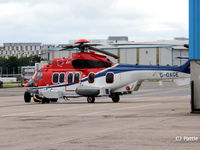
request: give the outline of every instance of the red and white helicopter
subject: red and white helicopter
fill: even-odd
[[[27,104],[31,101],[31,97],[33,97],[35,102],[40,102],[44,103],[55,102],[60,98],[69,98],[80,97],[82,96],[87,97],[87,103],[95,103],[95,97],[107,96],[111,98],[113,102],[117,103],[120,99],[120,95],[130,94],[134,91],[137,91],[144,80],[152,80],[175,79],[181,79],[182,80],[190,77],[190,62],[188,61],[184,64],[178,67],[174,66],[163,66],[141,65],[120,64],[116,64],[110,61],[105,55],[111,56],[111,57],[118,58],[118,56],[108,52],[96,48],[97,44],[90,44],[88,40],[83,39],[76,41],[74,45],[67,45],[60,50],[67,49],[77,49],[81,52],[73,53],[71,58],[59,58],[53,59],[52,63],[44,66],[38,71],[34,75],[27,85],[27,89],[24,94],[24,99]],[[93,51],[100,52],[106,55],[98,54]]]

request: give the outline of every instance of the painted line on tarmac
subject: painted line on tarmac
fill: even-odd
[[[68,108],[70,107],[63,108],[51,109],[46,110],[34,111],[28,112],[16,113],[10,114],[0,115],[0,117],[8,117],[21,116],[30,114],[39,113],[47,112],[51,111],[49,112],[56,111],[69,110],[73,109],[77,109],[91,107],[95,106],[93,105],[88,105],[86,106],[72,107]]]
[[[102,113],[106,113],[116,111],[124,110],[131,109],[142,108],[154,106],[161,105],[161,103],[157,103],[159,104],[153,104],[138,106],[129,107],[119,108],[114,109],[103,111],[89,113],[83,114],[74,115],[77,116],[90,116]]]
[[[69,107],[63,108],[51,109],[45,110],[33,111],[29,112],[15,113],[10,114],[0,115],[1,118],[6,117],[10,117],[21,116],[33,114],[38,113],[42,113],[52,111],[50,112],[55,111],[70,110],[84,108],[94,107],[94,105],[89,105],[85,106],[75,107],[67,108]],[[89,116],[102,113],[106,113],[116,111],[131,109],[142,108],[153,106],[161,105],[161,103],[157,104],[152,104],[139,106],[127,107],[119,108],[103,111],[94,112],[82,114],[73,115],[76,116]],[[109,105],[107,104],[102,104],[105,105]],[[121,103],[117,104],[120,105],[120,104]]]
[[[156,95],[155,96],[158,94],[166,94],[171,93],[170,94],[173,92],[176,92],[181,91],[186,89],[175,89],[177,90],[172,90],[160,91],[156,91],[152,93],[135,93],[135,95],[133,94],[135,97],[141,97],[152,96]],[[166,96],[167,96],[168,95],[166,95]]]
[[[32,106],[36,104],[17,104],[15,105],[8,105],[0,106],[0,108],[6,108],[13,107],[26,106]]]

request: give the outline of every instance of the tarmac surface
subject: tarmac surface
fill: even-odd
[[[199,114],[190,114],[190,91],[188,86],[177,86],[170,82],[164,82],[160,87],[158,82],[145,82],[139,91],[132,95],[126,96],[121,96],[120,103],[112,103],[110,98],[97,98],[95,104],[88,104],[85,98],[78,98],[67,101],[60,99],[57,103],[41,104],[32,102],[25,105],[23,98],[23,94],[26,88],[14,88],[0,89],[0,149],[3,150],[103,150],[131,150],[135,149],[144,150],[174,149],[178,150],[191,149],[199,149],[200,143],[200,123]]]

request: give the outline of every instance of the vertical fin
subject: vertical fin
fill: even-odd
[[[180,66],[179,67],[179,71],[181,72],[190,74],[190,61],[189,59],[186,63]]]

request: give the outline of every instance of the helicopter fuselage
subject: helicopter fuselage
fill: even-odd
[[[72,58],[58,58],[53,60],[51,64],[46,65],[36,72],[36,73],[28,84],[27,92],[31,93],[45,99],[53,99],[74,97],[78,97],[83,96],[94,99],[94,97],[105,96],[110,96],[114,102],[118,102],[119,95],[130,94],[134,91],[137,91],[144,80],[155,80],[172,79],[189,78],[189,72],[188,68],[189,64],[185,64],[184,66],[174,67],[176,66],[159,66],[139,65],[117,64],[112,63],[106,56],[94,53],[95,52],[80,52],[72,54]]]

